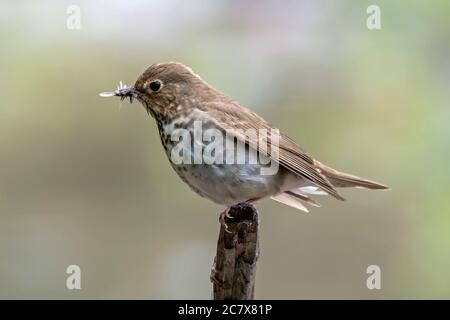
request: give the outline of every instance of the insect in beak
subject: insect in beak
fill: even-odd
[[[107,97],[118,96],[123,100],[128,97],[130,99],[130,103],[132,103],[134,99],[138,99],[140,93],[137,89],[133,87],[129,87],[125,84],[123,84],[121,80],[116,90],[113,92],[103,92],[99,94],[102,97]]]

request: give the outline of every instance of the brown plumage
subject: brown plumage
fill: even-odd
[[[279,163],[280,169],[276,176],[263,178],[255,173],[256,166],[237,165],[208,167],[197,165],[175,165],[170,156],[174,145],[170,138],[175,127],[189,129],[195,120],[200,120],[207,128],[214,128],[239,140],[256,149],[261,142],[258,137],[252,137],[244,134],[243,131],[265,129],[269,131],[273,128],[267,121],[207,84],[189,68],[179,63],[164,63],[151,66],[139,77],[133,88],[128,88],[115,95],[128,96],[138,99],[156,120],[164,147],[174,168],[180,176],[195,192],[216,202],[229,205],[244,201],[254,201],[268,197],[305,211],[302,201],[314,206],[320,206],[310,195],[324,193],[328,194],[339,200],[345,200],[335,189],[342,187],[361,187],[371,189],[388,189],[385,185],[340,172],[324,165],[314,159],[297,145],[294,141],[284,134],[280,133],[278,146],[269,137],[267,151],[264,155]]]

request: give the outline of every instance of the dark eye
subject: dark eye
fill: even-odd
[[[158,92],[161,88],[162,86],[162,82],[159,80],[156,80],[152,81],[149,85],[150,89],[154,92]]]

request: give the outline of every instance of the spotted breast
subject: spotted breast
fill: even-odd
[[[218,128],[208,118],[204,118],[200,121],[192,121],[193,117],[180,117],[160,126],[160,135],[165,151],[172,166],[179,176],[194,192],[219,204],[229,206],[241,202],[263,198],[280,192],[280,187],[289,176],[288,172],[281,167],[277,175],[261,175],[261,169],[269,162],[268,158],[260,154],[257,162],[253,164],[249,163],[250,152],[248,147],[242,152],[238,152],[237,141],[231,137],[227,136],[224,131]],[[226,161],[231,154],[234,161]],[[216,148],[212,148],[213,142]],[[213,134],[214,139],[210,138]]]

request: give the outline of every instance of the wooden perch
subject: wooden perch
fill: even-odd
[[[254,293],[256,269],[256,264],[259,254],[258,231],[259,227],[258,214],[256,209],[250,204],[246,203],[242,203],[229,208],[220,215],[220,220],[221,226],[217,246],[217,252],[211,272],[211,280],[213,284],[213,292],[214,300],[252,300],[254,297]]]

